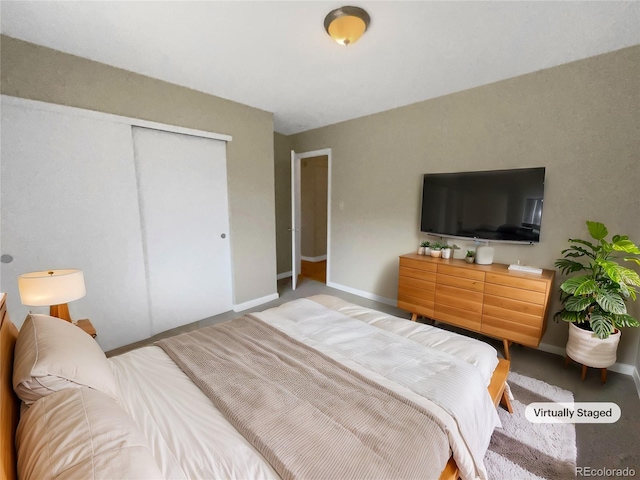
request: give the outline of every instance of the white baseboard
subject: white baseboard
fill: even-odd
[[[637,369],[632,365],[618,362],[607,369],[611,371],[628,375],[634,375],[634,370],[637,376]],[[543,343],[541,343],[538,348],[540,350],[549,353],[555,354],[564,357],[566,356],[566,351],[564,347]]]
[[[634,368],[633,374],[632,376],[638,393],[639,399],[640,397],[640,376],[637,368]]]
[[[301,260],[304,260],[310,262],[319,262],[327,259],[327,254],[315,257],[313,257],[301,256]]]
[[[393,306],[397,306],[397,300],[384,297],[374,294],[353,288],[349,287],[343,285],[328,281],[326,286],[333,288],[365,298],[389,305]]]
[[[275,300],[279,298],[279,293],[274,293],[269,295],[246,302],[239,304],[233,306],[233,311],[238,312],[253,308],[268,302]]]
[[[289,272],[284,272],[277,275],[277,280],[282,280],[280,279],[288,278],[292,276],[292,271],[287,271]]]

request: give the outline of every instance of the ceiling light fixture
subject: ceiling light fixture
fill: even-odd
[[[352,6],[345,6],[332,11],[325,17],[324,24],[325,29],[329,35],[339,44],[347,46],[356,42],[366,31],[370,23],[370,17],[366,11],[361,8]]]

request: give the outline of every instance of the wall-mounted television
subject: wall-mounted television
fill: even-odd
[[[539,243],[542,220],[544,193],[545,167],[519,169],[431,174],[424,174],[421,217],[421,232],[438,236],[480,240],[523,243]]]

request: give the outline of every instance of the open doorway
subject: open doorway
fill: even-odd
[[[299,153],[292,152],[292,223],[293,227],[292,252],[292,269],[293,277],[292,286],[294,290],[297,284],[304,279],[310,279],[326,284],[329,277],[330,197],[331,149],[325,149],[311,152]]]
[[[327,234],[327,205],[328,183],[328,155],[313,157],[301,159],[301,275],[305,278],[309,278],[317,281],[326,284]]]

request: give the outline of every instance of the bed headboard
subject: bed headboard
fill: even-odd
[[[12,383],[14,348],[18,333],[17,329],[10,319],[6,311],[6,294],[2,293],[0,297],[0,480],[16,480],[16,467],[15,436],[19,414],[19,401],[14,392]]]

